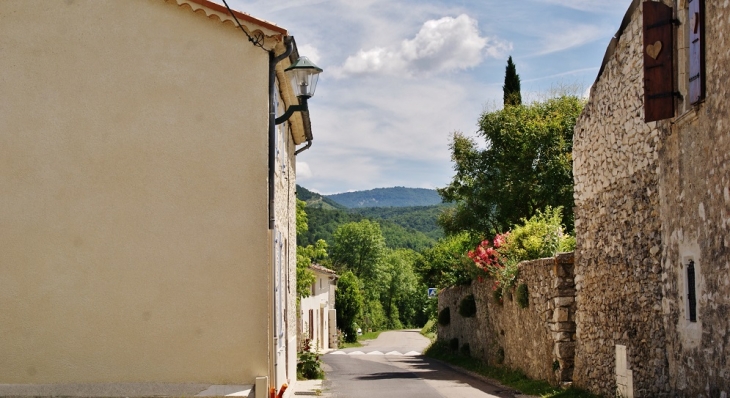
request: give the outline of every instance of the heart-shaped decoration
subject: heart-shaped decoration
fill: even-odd
[[[655,43],[651,45],[647,45],[646,49],[646,53],[652,58],[656,60],[662,49],[662,42],[660,41],[656,41]]]

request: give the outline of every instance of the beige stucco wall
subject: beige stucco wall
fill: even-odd
[[[7,0],[0,10],[0,193],[0,383],[123,382],[168,382],[253,383],[255,377],[268,374],[270,250],[267,225],[267,52],[250,45],[232,24],[225,24],[173,2],[154,0],[120,1],[47,1]]]
[[[335,281],[330,279],[334,275],[314,270],[315,279],[312,295],[300,299],[300,319],[302,323],[301,328],[302,334],[301,339],[310,338],[313,349],[322,350],[330,348],[329,323],[329,310],[334,308],[334,303],[332,299],[335,288]],[[310,309],[313,311],[314,317],[313,334],[310,336],[309,313]]]

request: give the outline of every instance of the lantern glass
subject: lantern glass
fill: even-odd
[[[318,78],[318,76],[323,70],[310,61],[307,57],[302,57],[289,67],[285,69],[285,71],[289,77],[296,96],[310,97],[314,95]]]

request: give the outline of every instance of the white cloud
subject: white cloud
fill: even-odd
[[[319,51],[316,47],[310,44],[306,44],[302,45],[296,45],[300,56],[305,56],[309,58],[313,63],[319,65],[321,60]]]
[[[296,178],[298,179],[305,180],[313,178],[313,174],[308,164],[308,163],[300,161],[297,160],[296,165]]]
[[[610,29],[603,28],[595,25],[584,25],[573,23],[566,23],[559,29],[554,29],[544,35],[540,51],[536,55],[544,55],[566,50],[584,45],[605,37],[610,34]],[[607,43],[600,43],[604,48]],[[570,28],[565,28],[566,24]]]
[[[455,18],[449,17],[426,21],[413,39],[403,40],[398,47],[378,47],[368,50],[361,50],[356,54],[348,57],[341,68],[337,69],[334,74],[338,77],[353,75],[377,74],[409,76],[467,69],[479,65],[485,57],[501,57],[513,48],[510,43],[494,38],[480,36],[477,21],[464,13]]]
[[[619,1],[615,0],[539,0],[545,3],[559,5],[565,7],[582,11],[595,12],[597,13],[609,11],[615,11],[619,13],[625,12],[629,4],[628,0]]]

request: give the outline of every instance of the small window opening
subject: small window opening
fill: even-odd
[[[687,283],[687,291],[688,313],[688,318],[690,322],[697,322],[697,302],[696,298],[695,275],[695,264],[693,260],[690,260],[687,265],[686,269],[687,277],[686,279]]]

